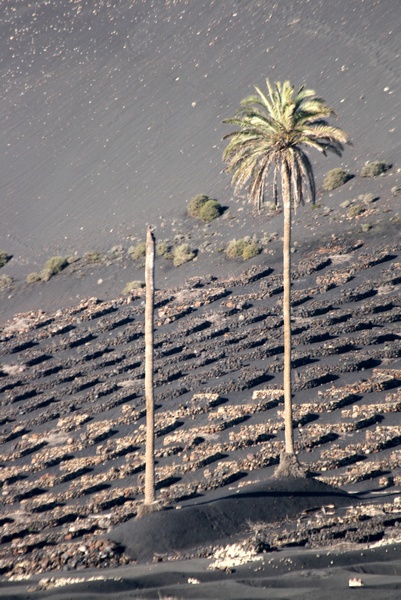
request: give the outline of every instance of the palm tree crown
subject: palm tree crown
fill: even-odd
[[[256,87],[257,94],[246,97],[241,103],[241,108],[233,118],[224,120],[224,123],[237,125],[240,129],[225,136],[224,139],[231,138],[222,158],[227,163],[226,172],[233,173],[232,184],[236,193],[249,181],[249,196],[259,209],[265,201],[265,186],[268,174],[273,172],[273,198],[277,204],[277,177],[280,172],[282,185],[284,171],[290,177],[289,186],[290,201],[293,208],[304,202],[305,183],[313,203],[315,199],[315,183],[311,163],[302,146],[314,147],[325,155],[329,151],[341,156],[344,144],[348,142],[348,135],[342,130],[327,123],[326,119],[334,114],[333,109],[328,106],[323,99],[315,96],[315,91],[302,88],[294,95],[294,88],[289,81],[272,85],[266,80],[268,95]]]

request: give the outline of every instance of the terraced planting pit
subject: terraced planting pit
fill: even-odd
[[[112,547],[106,558],[102,537],[107,528],[135,516],[144,496],[145,430],[143,305],[139,296],[128,303],[122,298],[110,303],[91,298],[74,309],[59,310],[56,314],[32,313],[14,319],[1,330],[0,400],[3,412],[0,427],[1,522],[4,529],[0,543],[0,572],[12,575],[68,566],[85,567],[126,563],[128,558]],[[156,463],[157,494],[163,506],[176,506],[188,499],[206,501],[214,489],[236,490],[253,479],[271,477],[283,449],[284,434],[282,378],[283,353],[281,303],[282,276],[266,266],[225,282],[212,277],[193,282],[190,288],[156,292],[157,313],[155,335]],[[325,254],[302,262],[294,279],[293,368],[295,445],[301,460],[315,476],[350,490],[384,486],[401,487],[400,464],[401,433],[397,418],[401,408],[401,336],[399,330],[401,303],[399,248],[382,249],[375,257],[358,246],[345,248],[346,265]],[[76,543],[88,548],[86,553],[78,551]]]

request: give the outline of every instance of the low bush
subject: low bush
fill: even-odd
[[[172,260],[173,256],[172,252],[171,245],[164,241],[161,241],[156,244],[156,255],[159,257],[163,257],[163,258]]]
[[[199,194],[190,200],[187,209],[189,216],[196,218],[208,223],[219,217],[222,213],[222,208],[219,202],[203,194]]]
[[[362,201],[363,203],[367,205],[373,203],[376,199],[377,201],[378,197],[371,193],[365,193],[367,194],[362,194],[358,196],[358,200]]]
[[[187,209],[188,213],[190,217],[198,218],[201,209],[210,199],[209,197],[203,194],[198,194],[198,195],[194,197],[189,201]]]
[[[1,275],[0,278],[0,290],[3,290],[8,289],[12,286],[13,282],[13,280],[10,276],[6,275]]]
[[[137,290],[145,287],[145,283],[141,281],[137,280],[133,280],[135,281],[128,282],[124,288],[122,293],[125,295],[128,295]]]
[[[0,268],[4,266],[5,266],[10,259],[10,256],[5,252],[1,250],[0,251]]]
[[[210,199],[204,204],[202,206],[199,212],[198,217],[204,222],[208,223],[212,221],[220,216],[222,212],[222,208],[219,202]]]
[[[29,284],[38,282],[42,280],[41,275],[38,273],[33,272],[33,273],[28,274],[28,275],[26,278],[26,282],[29,283]]]
[[[132,246],[128,249],[128,253],[132,259],[136,260],[142,258],[146,256],[146,246],[145,242],[141,242],[136,245],[137,246]]]
[[[375,177],[380,175],[384,173],[389,169],[391,165],[383,161],[378,160],[376,161],[371,161],[366,163],[362,168],[360,174],[363,177]]]
[[[237,258],[241,256],[242,256],[244,248],[247,242],[243,239],[239,240],[234,239],[229,242],[227,247],[226,250],[226,254],[228,258]]]
[[[324,178],[322,186],[325,191],[331,191],[344,184],[352,178],[351,174],[340,168],[336,168],[329,171]]]
[[[100,252],[94,251],[90,251],[84,254],[84,259],[89,263],[97,263],[101,261],[102,259],[102,253]]]
[[[263,237],[261,241],[262,245],[264,245],[264,246],[271,243],[279,238],[279,236],[277,232],[273,232],[271,233],[264,233]]]
[[[260,254],[261,250],[258,244],[254,242],[249,242],[251,243],[246,244],[243,250],[242,256],[244,260],[248,260],[255,257]]]
[[[109,251],[109,256],[110,254],[111,259],[115,260],[118,259],[122,259],[124,255],[125,251],[124,247],[121,245],[117,245],[112,247]]]
[[[230,241],[226,249],[226,256],[231,259],[241,257],[245,260],[251,259],[260,254],[261,250],[260,246],[258,243],[247,238],[243,238],[245,239],[235,240],[235,239]]]
[[[62,271],[68,264],[67,259],[61,256],[54,256],[49,259],[45,264],[44,268],[41,272],[40,276],[43,281],[47,281],[51,279],[55,275]]]
[[[195,258],[195,254],[190,248],[188,244],[184,243],[177,246],[172,250],[173,256],[173,264],[177,267],[194,259]]]
[[[347,212],[348,219],[349,218],[353,218],[358,216],[362,214],[366,210],[365,207],[359,204],[351,205]]]

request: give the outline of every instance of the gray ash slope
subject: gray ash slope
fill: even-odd
[[[18,315],[2,328],[0,393],[2,406],[1,426],[0,477],[2,485],[1,512],[0,566],[2,573],[21,574],[55,569],[121,565],[129,559],[103,537],[109,529],[134,516],[143,498],[145,419],[143,388],[143,297],[139,294],[128,303],[126,298],[103,302],[93,298],[71,309]],[[282,276],[271,268],[253,267],[238,277],[224,280],[209,276],[194,278],[183,287],[157,293],[156,341],[156,472],[159,497],[166,506],[187,501],[203,502],[233,493],[237,486],[271,478],[283,444],[282,393]],[[296,448],[312,472],[328,483],[349,491],[388,490],[387,500],[399,494],[401,485],[400,427],[401,353],[400,244],[373,249],[360,242],[329,242],[302,261],[293,273],[294,419],[296,426]],[[382,517],[353,515],[344,525],[336,522],[332,540],[349,539],[349,529],[356,541],[379,539],[398,524],[397,505],[381,511]],[[317,536],[317,524],[310,535],[302,526],[290,534],[301,544]],[[276,530],[268,542],[270,546],[288,544],[288,536],[279,537]],[[325,544],[330,540],[326,523],[323,528]]]
[[[0,174],[3,188],[0,233],[3,249],[14,256],[12,266],[17,276],[25,276],[53,254],[108,248],[132,235],[143,236],[144,223],[165,224],[183,216],[187,200],[200,191],[228,204],[231,194],[227,178],[221,171],[222,136],[228,131],[220,121],[231,114],[254,84],[263,85],[264,77],[293,80],[295,84],[314,88],[334,106],[355,145],[355,153],[344,157],[352,171],[358,170],[366,160],[379,157],[395,163],[399,154],[400,90],[399,31],[394,27],[399,13],[393,2],[343,2],[335,6],[315,0],[285,3],[221,1],[174,2],[129,1],[57,2],[13,0],[5,4],[1,17],[0,110],[4,150],[0,163]],[[315,160],[318,182],[329,167],[327,161]]]

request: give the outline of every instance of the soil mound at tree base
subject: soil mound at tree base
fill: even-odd
[[[351,505],[355,500],[355,496],[351,496],[313,478],[296,478],[291,477],[283,479],[270,479],[264,482],[247,485],[233,495],[223,496],[210,502],[193,504],[177,509],[164,510],[148,514],[140,519],[133,519],[117,527],[108,538],[124,547],[126,553],[132,558],[140,562],[148,561],[158,556],[171,555],[197,548],[227,542],[230,537],[246,532],[252,523],[274,523],[294,518],[304,512],[330,505],[338,508]]]

